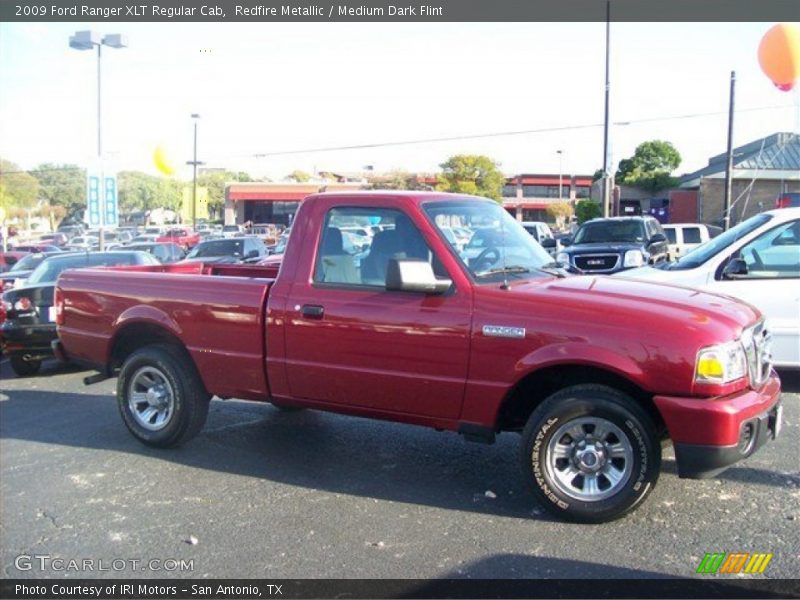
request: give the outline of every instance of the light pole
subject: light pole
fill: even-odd
[[[102,116],[101,71],[102,45],[117,49],[128,47],[127,38],[121,34],[109,34],[104,36],[96,31],[78,31],[68,39],[71,48],[82,51],[97,48],[97,155],[103,172],[102,131]],[[104,249],[103,225],[105,218],[104,210],[100,210],[99,241],[100,250]]]
[[[559,158],[559,192],[558,197],[560,203],[563,197],[563,150],[556,150]]]
[[[602,190],[603,194],[603,207],[602,216],[606,219],[609,215],[611,192],[611,168],[609,162],[610,158],[609,145],[610,82],[610,0],[606,1],[606,24],[605,67],[605,100],[604,123],[603,158],[603,186]]]
[[[197,144],[198,122],[200,115],[196,113],[192,113],[194,138],[193,139],[193,160],[185,163],[193,167],[193,184],[192,201],[191,214],[193,230],[196,230],[196,207],[197,185],[197,166],[205,163],[197,160]]]

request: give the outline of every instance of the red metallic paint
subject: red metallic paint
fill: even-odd
[[[694,365],[699,348],[733,339],[761,317],[753,308],[726,298],[679,287],[598,277],[542,278],[513,283],[506,290],[497,285],[475,285],[442,236],[425,216],[422,204],[453,199],[448,194],[387,192],[313,194],[301,204],[276,280],[269,279],[276,267],[183,265],[68,271],[58,280],[65,300],[64,323],[59,330],[66,353],[101,366],[107,364],[113,341],[123,324],[147,323],[172,332],[189,350],[210,393],[256,400],[278,399],[293,404],[449,429],[466,422],[494,428],[501,403],[519,381],[543,368],[561,365],[598,367],[622,377],[654,397],[673,438],[688,443],[728,443],[739,416],[763,411],[765,405],[777,401],[780,386],[775,378],[758,391],[748,391],[746,379],[724,386],[694,384]],[[320,286],[312,282],[317,245],[327,211],[334,206],[394,207],[410,216],[455,283],[451,294],[436,296],[364,288]],[[484,324],[525,328],[525,338],[515,339],[483,336]],[[323,305],[325,313],[321,320],[304,319],[298,308],[306,304]]]

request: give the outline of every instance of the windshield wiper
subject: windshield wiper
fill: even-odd
[[[576,274],[584,274],[584,271],[572,265],[567,265],[556,262],[551,262],[541,266],[538,270],[551,274],[561,278],[565,277],[562,271],[565,271]]]
[[[478,278],[499,274],[522,274],[530,272],[529,268],[517,265],[512,265],[508,266],[505,266],[475,273],[475,277]]]

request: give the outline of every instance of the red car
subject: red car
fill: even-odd
[[[285,409],[312,408],[460,432],[468,441],[492,443],[499,431],[520,433],[520,476],[542,504],[557,515],[581,522],[603,522],[622,516],[640,505],[659,479],[662,439],[672,438],[680,478],[708,477],[749,456],[778,435],[781,423],[780,382],[770,365],[769,334],[757,309],[729,298],[686,288],[598,276],[571,276],[495,201],[442,193],[371,192],[313,194],[300,205],[278,274],[269,266],[187,264],[65,271],[58,280],[54,309],[59,332],[56,354],[99,370],[93,381],[118,376],[116,397],[123,421],[133,435],[145,444],[166,448],[186,442],[203,429],[212,396],[268,402]],[[468,258],[445,236],[442,228],[498,229],[497,243]],[[364,247],[347,252],[341,229],[364,222],[381,226]]]
[[[30,252],[24,251],[11,250],[6,252],[2,252],[0,247],[0,273],[8,271],[18,261],[28,254]]]
[[[169,230],[154,240],[158,243],[174,243],[186,250],[190,249],[197,245],[200,242],[201,238],[198,233],[186,228],[175,228]]]

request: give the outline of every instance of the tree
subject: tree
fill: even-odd
[[[7,160],[0,159],[0,205],[7,210],[12,207],[19,208],[32,208],[38,200],[39,186],[38,180],[26,171],[21,170],[19,166]]]
[[[438,177],[437,190],[449,192],[477,195],[491,198],[502,202],[502,188],[505,182],[505,176],[498,170],[499,164],[484,155],[455,155],[440,165],[443,171]]]
[[[671,177],[671,173],[680,165],[682,159],[679,153],[670,142],[659,140],[652,140],[640,144],[636,149],[632,157],[621,160],[615,178],[616,182],[641,188],[653,192],[672,187],[676,184],[676,179]]]
[[[305,171],[299,170],[295,170],[287,176],[286,179],[292,180],[299,183],[303,183],[307,182],[311,179],[311,175]]]
[[[400,170],[395,170],[386,175],[376,179],[369,185],[370,189],[379,190],[418,190],[429,189],[425,183],[419,181],[417,175]]]
[[[51,206],[60,206],[65,208],[67,212],[72,212],[77,209],[84,209],[86,201],[86,174],[84,169],[72,164],[60,164],[43,163],[30,172],[39,181],[39,198],[44,200]]]
[[[564,224],[574,213],[573,208],[569,202],[554,202],[547,205],[547,212],[555,221],[558,227],[563,228]]]
[[[208,208],[210,213],[216,214],[220,214],[224,208],[225,198],[225,187],[228,182],[242,182],[253,181],[253,178],[247,173],[242,171],[238,172],[226,171],[205,172],[198,177],[198,186],[208,189]]]
[[[580,200],[576,203],[575,212],[579,225],[587,221],[601,216],[601,207],[599,203],[588,199],[586,200]]]
[[[120,171],[118,175],[118,188],[120,211],[127,213],[141,211],[146,211],[161,207],[175,210],[180,208],[182,201],[182,188],[186,183],[175,179],[159,177],[136,171]]]

